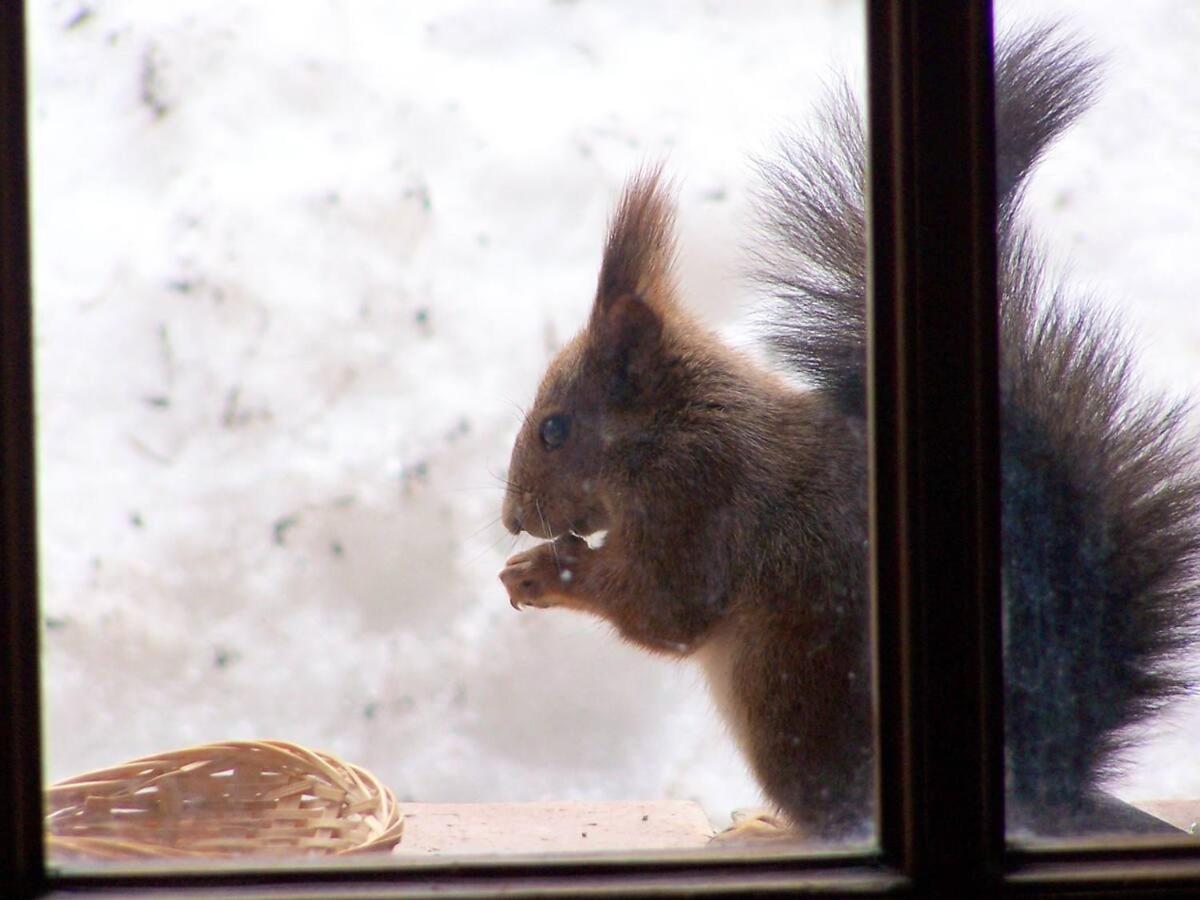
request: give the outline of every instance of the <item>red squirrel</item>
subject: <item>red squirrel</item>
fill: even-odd
[[[868,629],[865,362],[866,227],[864,210],[865,146],[860,113],[847,90],[827,106],[822,133],[788,142],[780,161],[764,165],[762,281],[777,296],[767,337],[785,366],[811,385],[803,389],[727,347],[688,312],[675,287],[673,201],[656,168],[632,178],[612,217],[590,320],[550,364],[513,448],[502,515],[507,529],[547,540],[509,559],[500,576],[513,606],[571,608],[606,619],[624,639],[660,654],[696,659],[764,794],[798,833],[820,841],[868,835],[873,810],[872,695]],[[1096,786],[1120,755],[1123,732],[1182,689],[1177,656],[1190,635],[1200,589],[1200,482],[1194,453],[1177,438],[1182,412],[1131,392],[1127,353],[1099,317],[1064,303],[1065,286],[1050,282],[1019,205],[1028,174],[1049,143],[1090,104],[1098,67],[1078,43],[1049,28],[1018,34],[999,47],[996,70],[998,201],[1001,305],[1002,507],[1006,730],[1009,826],[1053,834],[1155,828],[1156,821],[1102,794]],[[607,537],[593,548],[583,538],[601,530]]]

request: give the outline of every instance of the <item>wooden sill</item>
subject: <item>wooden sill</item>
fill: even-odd
[[[404,819],[403,837],[393,852],[397,856],[484,854],[589,853],[611,851],[665,850],[704,847],[715,830],[698,804],[688,801],[625,802],[605,801],[574,801],[570,802],[474,803],[400,803]]]

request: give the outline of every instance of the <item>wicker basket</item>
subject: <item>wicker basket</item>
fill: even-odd
[[[323,753],[280,741],[232,741],[189,748],[143,758],[61,782],[46,790],[47,849],[52,858],[177,858],[303,855],[330,855],[389,850],[401,839],[402,821],[394,793],[368,772]]]

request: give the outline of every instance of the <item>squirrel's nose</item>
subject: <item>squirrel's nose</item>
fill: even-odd
[[[505,528],[514,535],[520,535],[523,526],[524,514],[524,507],[515,493],[510,492],[505,495],[502,510],[502,521]]]

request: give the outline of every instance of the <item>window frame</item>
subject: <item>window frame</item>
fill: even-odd
[[[24,3],[0,3],[0,387],[0,668],[5,712],[0,718],[0,882],[11,897],[35,897],[58,891],[169,889],[182,895],[269,894],[282,888],[310,895],[458,892],[539,891],[576,894],[822,891],[880,893],[971,888],[995,893],[1119,892],[1122,897],[1200,890],[1200,845],[1190,842],[1007,850],[1004,843],[998,510],[999,496],[991,2],[964,1],[951,16],[938,4],[867,0],[871,253],[870,359],[872,552],[880,788],[878,852],[789,858],[750,855],[699,860],[689,857],[406,862],[403,867],[362,860],[343,868],[271,867],[253,872],[217,867],[201,872],[143,870],[82,875],[50,874],[44,861],[42,836],[32,325],[28,186]]]

